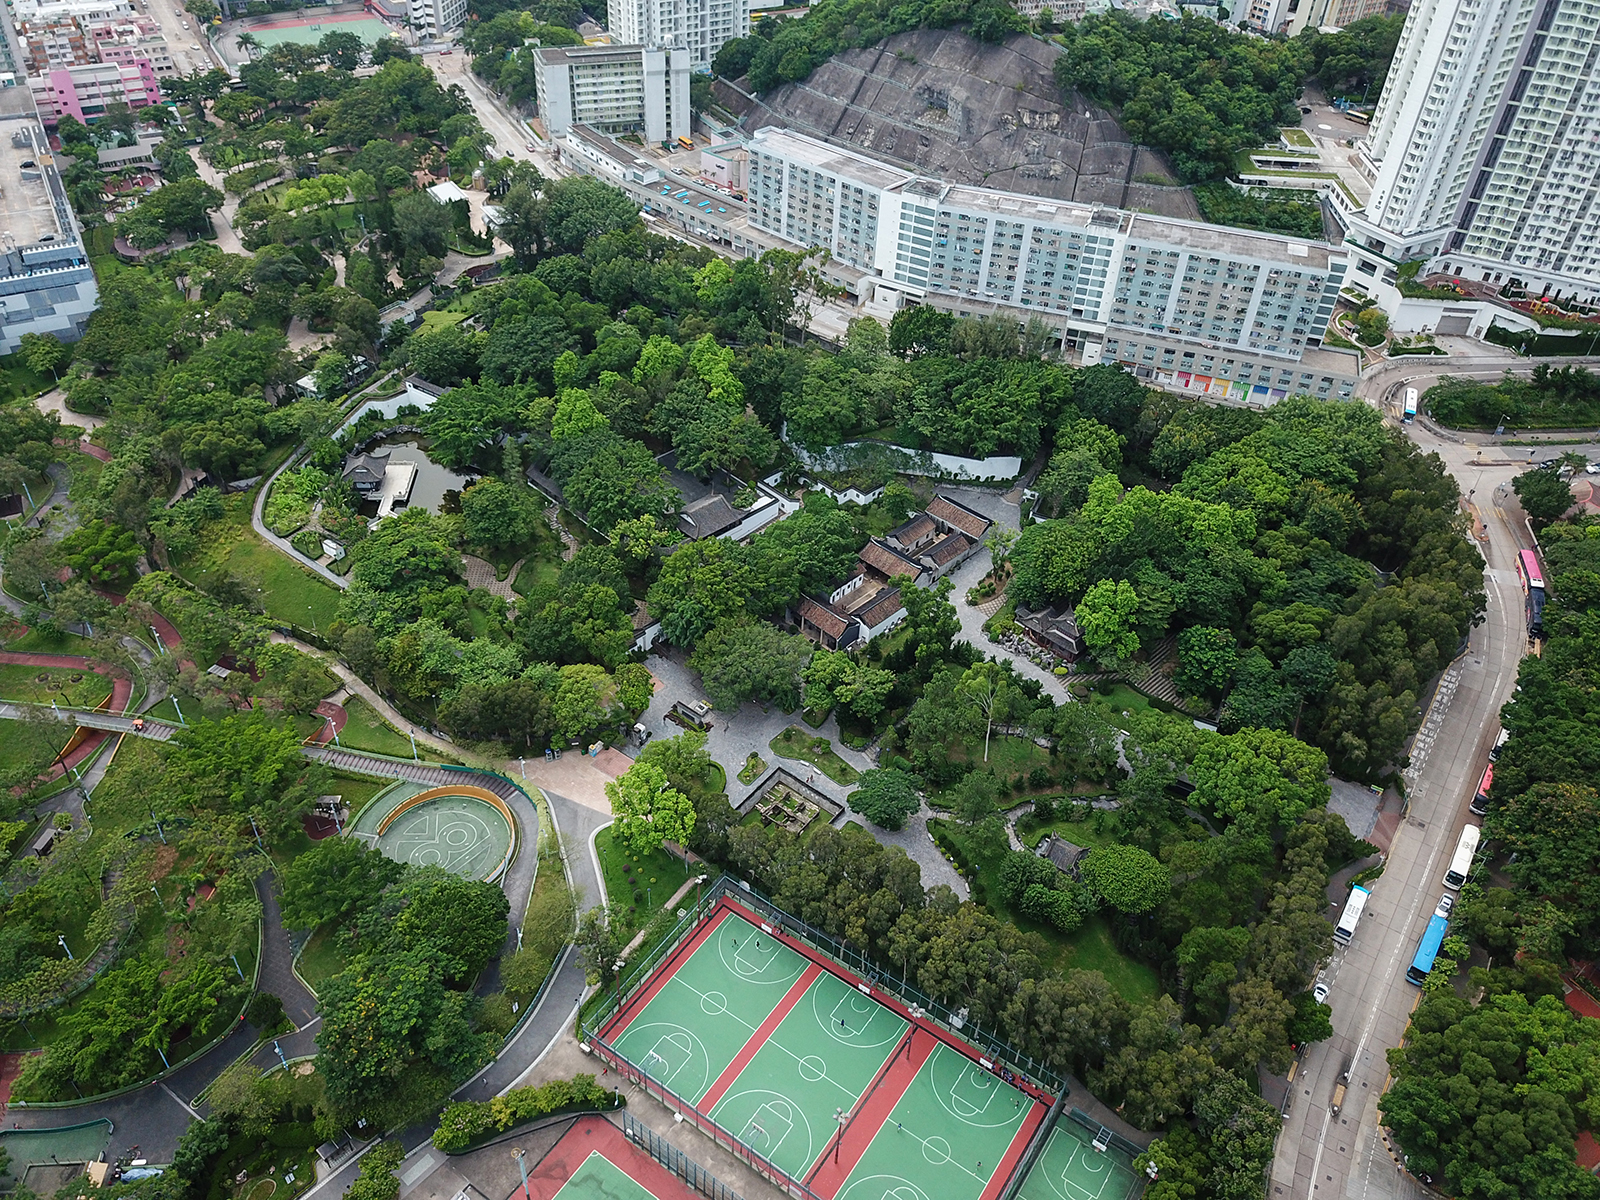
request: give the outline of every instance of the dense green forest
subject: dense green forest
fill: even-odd
[[[1486,1200],[1514,1193],[1590,1199],[1600,1193],[1600,1184],[1572,1161],[1577,1131],[1600,1129],[1600,1033],[1594,1021],[1576,1016],[1562,1003],[1568,960],[1593,961],[1600,952],[1600,848],[1600,758],[1594,750],[1595,676],[1600,667],[1600,525],[1582,518],[1549,526],[1541,535],[1552,595],[1543,612],[1547,637],[1541,655],[1523,658],[1516,692],[1500,717],[1511,736],[1496,761],[1483,849],[1471,881],[1462,889],[1445,957],[1429,978],[1405,1048],[1389,1051],[1395,1082],[1381,1109],[1413,1169],[1467,1200]]]
[[[1060,444],[1040,482],[1042,511],[1055,512],[1059,485],[1063,515],[1025,530],[1014,551],[1014,595],[1029,602],[1074,602],[1087,644],[1103,661],[1125,660],[1167,636],[1177,636],[1179,684],[1185,692],[1220,704],[1222,726],[1289,729],[1324,749],[1341,774],[1374,779],[1392,767],[1416,725],[1420,690],[1450,659],[1484,606],[1481,557],[1462,536],[1455,484],[1436,455],[1424,455],[1366,406],[1291,399],[1262,414],[1200,405],[1163,397],[1129,431],[1141,465],[1163,487],[1124,489],[1109,463]]]

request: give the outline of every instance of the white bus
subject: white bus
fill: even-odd
[[[1481,834],[1479,826],[1468,824],[1462,830],[1451,864],[1444,877],[1444,886],[1457,891],[1465,883],[1473,862]]]
[[[1352,887],[1349,897],[1334,931],[1334,939],[1338,944],[1347,946],[1351,941],[1369,895],[1369,890],[1358,885]]]
[[[1403,422],[1408,423],[1412,422],[1418,410],[1419,393],[1415,387],[1409,387],[1405,390],[1404,397]]]

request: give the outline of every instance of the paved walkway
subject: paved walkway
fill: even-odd
[[[93,415],[74,412],[67,407],[65,393],[58,387],[38,396],[34,402],[42,413],[55,413],[63,426],[72,426],[91,431],[105,424],[106,418]]]
[[[466,582],[469,589],[481,588],[512,603],[519,599],[512,587],[512,582],[526,560],[520,559],[512,565],[504,581],[497,579],[494,565],[482,559],[465,553],[462,557]]]
[[[746,702],[736,714],[714,713],[706,749],[727,773],[729,800],[737,808],[748,800],[762,779],[743,785],[736,777],[752,750],[771,766],[782,766],[846,808],[835,825],[854,820],[866,827],[883,843],[900,846],[921,867],[923,886],[948,885],[965,898],[968,886],[934,844],[926,829],[927,810],[911,818],[901,831],[891,833],[877,827],[847,805],[853,785],[839,785],[804,761],[782,758],[771,749],[770,742],[792,724],[829,740],[838,756],[859,772],[876,767],[876,756],[846,747],[833,714],[814,732],[798,715]],[[697,673],[687,667],[679,650],[663,654],[652,654],[646,664],[659,682],[651,704],[639,720],[657,737],[671,737],[683,732],[680,727],[664,719],[676,700],[705,700]],[[627,747],[628,753],[637,755],[637,748]]]

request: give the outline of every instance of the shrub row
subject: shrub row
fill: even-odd
[[[449,1154],[457,1154],[471,1149],[516,1126],[541,1117],[566,1112],[603,1111],[617,1106],[616,1094],[598,1085],[593,1075],[579,1074],[568,1080],[555,1080],[545,1084],[512,1090],[504,1096],[481,1102],[469,1101],[454,1102],[447,1106],[432,1140],[435,1147]]]

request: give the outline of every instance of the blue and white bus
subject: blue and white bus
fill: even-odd
[[[1421,987],[1431,971],[1448,928],[1449,917],[1453,908],[1454,898],[1446,893],[1441,899],[1426,928],[1413,961],[1406,971],[1407,981]]]

